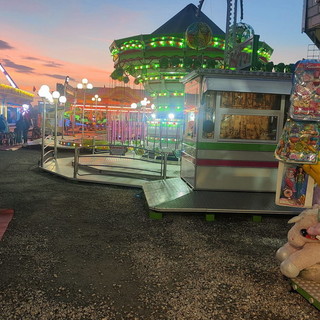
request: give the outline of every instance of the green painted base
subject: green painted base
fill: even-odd
[[[320,303],[319,299],[320,295],[319,292],[320,284],[315,282],[301,279],[297,278],[291,280],[291,284],[292,288],[305,298],[306,300],[318,309],[320,310]]]
[[[253,221],[256,222],[261,222],[262,220],[262,216],[260,215],[253,215],[252,218]]]
[[[161,220],[163,216],[163,214],[159,212],[151,211],[149,213],[149,218],[152,219],[157,220]]]
[[[215,214],[206,214],[206,221],[215,221]]]

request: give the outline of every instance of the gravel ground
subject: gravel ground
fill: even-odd
[[[24,148],[16,151],[0,151],[0,208],[13,208],[16,212],[0,244],[0,319],[47,320],[59,319],[100,320],[118,319],[149,320],[167,319],[174,320],[200,320],[210,319],[289,320],[320,319],[320,312],[298,294],[289,290],[288,281],[281,275],[274,253],[285,241],[288,229],[287,216],[265,216],[261,222],[252,222],[250,215],[218,215],[216,221],[206,222],[203,214],[165,214],[162,220],[151,220],[148,216],[148,207],[140,189],[72,182],[39,170],[37,166],[40,150]]]

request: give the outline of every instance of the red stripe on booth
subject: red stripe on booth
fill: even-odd
[[[237,160],[226,160],[206,159],[197,159],[196,164],[200,166],[215,166],[236,167],[245,167],[266,168],[277,168],[278,166],[278,162],[262,161],[257,161]]]

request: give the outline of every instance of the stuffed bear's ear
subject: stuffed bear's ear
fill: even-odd
[[[292,218],[288,221],[288,224],[295,223],[301,220],[301,216],[297,215],[299,216],[296,216]]]

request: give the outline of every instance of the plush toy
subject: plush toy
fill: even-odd
[[[317,204],[310,209],[305,210],[298,215],[289,220],[288,223],[295,223],[288,233],[288,242],[276,252],[276,256],[279,261],[281,261],[280,269],[283,275],[289,278],[296,278],[298,275],[306,279],[320,282],[320,206]]]

